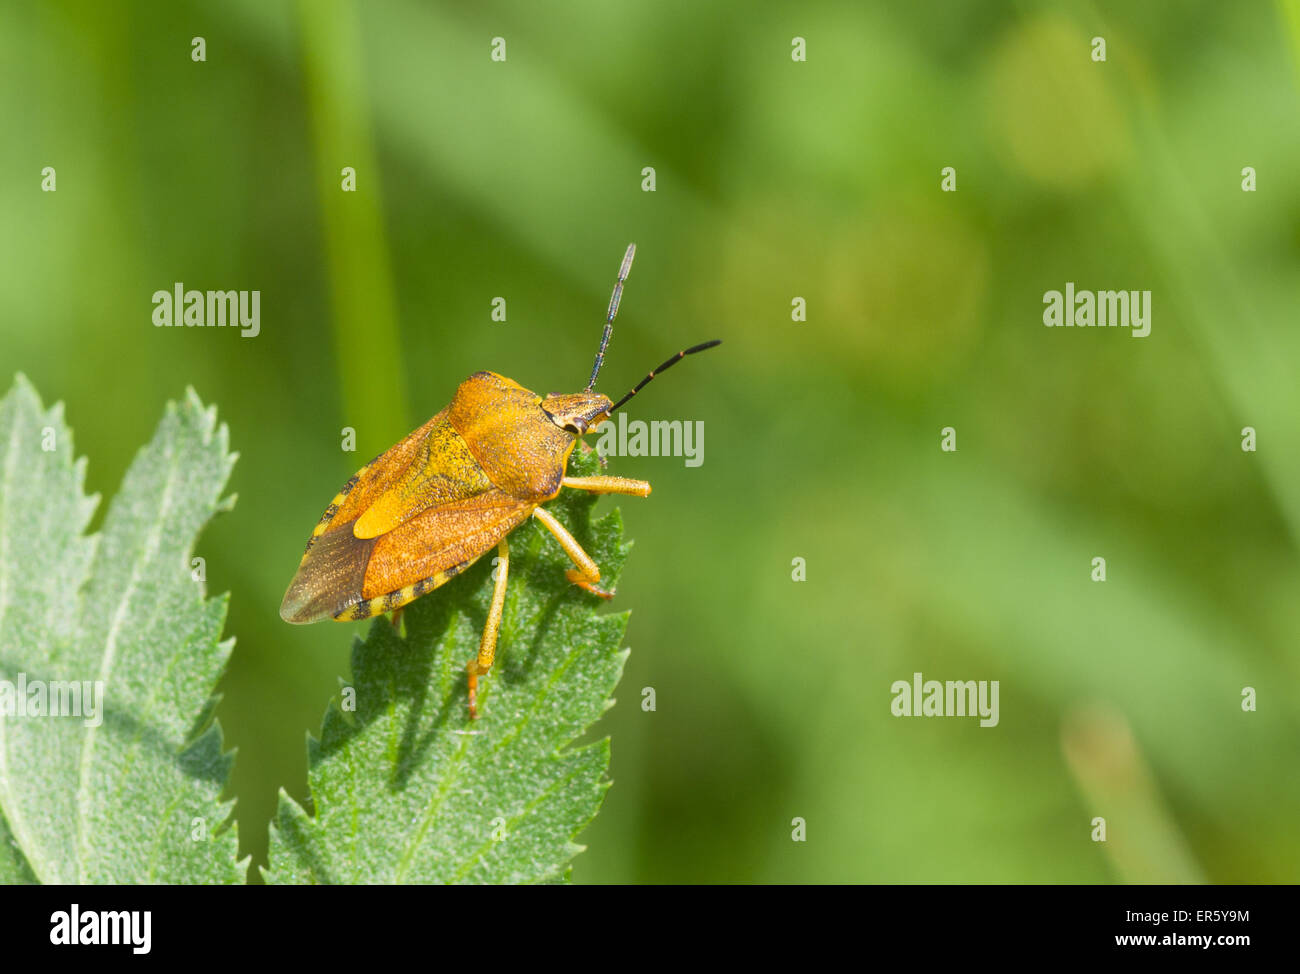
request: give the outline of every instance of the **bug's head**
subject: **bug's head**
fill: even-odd
[[[610,412],[612,405],[611,400],[605,395],[590,390],[579,393],[571,394],[558,394],[552,393],[543,398],[540,406],[552,423],[576,436],[582,436],[594,425]]]

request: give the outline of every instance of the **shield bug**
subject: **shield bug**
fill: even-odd
[[[564,526],[542,506],[565,488],[646,497],[652,489],[648,482],[611,476],[567,477],[565,468],[578,439],[622,407],[650,381],[684,357],[721,344],[717,339],[680,351],[653,370],[616,403],[594,391],[636,247],[629,244],[618,273],[588,385],[581,393],[539,395],[496,373],[481,371],[465,379],[446,408],[356,473],[334,498],[315,528],[280,608],[281,618],[294,624],[329,619],[355,621],[390,612],[396,617],[404,605],[448,582],[496,546],[499,558],[493,594],[478,654],[468,665],[469,711],[475,718],[478,681],[493,665],[510,564],[507,535],[532,516],[551,532],[575,566],[565,573],[570,581],[601,599],[614,594],[599,587],[600,569]]]

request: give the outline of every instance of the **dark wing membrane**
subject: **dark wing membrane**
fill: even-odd
[[[322,533],[308,551],[280,609],[282,617],[291,622],[309,622],[329,616],[345,622],[391,611],[440,586],[477,560],[530,515],[534,507],[494,488],[477,496],[427,509],[384,534],[369,538],[356,538],[350,522]]]
[[[366,568],[377,539],[355,539],[350,524],[314,537],[284,597],[280,611],[283,620],[293,623],[308,623],[332,616],[361,600],[361,590]]]

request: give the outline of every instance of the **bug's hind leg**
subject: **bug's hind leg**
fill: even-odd
[[[488,673],[494,661],[504,604],[509,563],[509,549],[507,541],[503,537],[498,546],[498,558],[496,576],[492,599],[482,636],[478,656],[468,662],[468,693],[470,719],[478,719],[477,702],[478,678]]]
[[[391,623],[395,632],[400,636],[402,631],[401,625],[401,621],[404,609],[404,606],[400,606],[391,612]]]
[[[601,576],[599,568],[577,541],[555,517],[539,506],[532,513],[555,537],[577,568],[566,571],[566,578],[590,593],[604,599],[612,598],[615,593],[597,586]]]

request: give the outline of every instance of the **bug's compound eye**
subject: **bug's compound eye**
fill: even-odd
[[[582,417],[573,415],[572,410],[564,409],[558,409],[553,412],[544,406],[541,410],[556,427],[576,436],[580,436],[585,433],[587,424]]]

